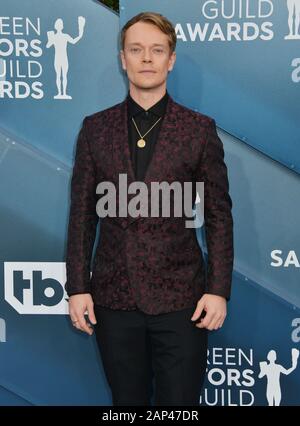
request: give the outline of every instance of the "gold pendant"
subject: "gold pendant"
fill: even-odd
[[[139,139],[141,140],[138,140],[137,144],[139,148],[141,148],[145,147],[146,143],[144,139]]]

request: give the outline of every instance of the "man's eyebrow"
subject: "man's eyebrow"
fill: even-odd
[[[142,46],[142,44],[138,42],[134,42],[132,43],[127,43],[130,45],[137,45]],[[159,46],[164,47],[164,46],[163,44],[155,43],[151,45],[154,46]]]

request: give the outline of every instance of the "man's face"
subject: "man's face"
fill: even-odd
[[[166,83],[168,72],[172,70],[176,59],[176,54],[174,51],[170,56],[170,49],[168,41],[168,36],[162,32],[157,27],[152,24],[141,22],[137,22],[129,28],[126,32],[124,47],[124,51],[120,51],[121,60],[123,69],[127,71],[127,75],[130,83],[141,89],[147,89],[156,88]]]

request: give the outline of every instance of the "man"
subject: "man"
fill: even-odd
[[[215,120],[175,102],[166,89],[167,75],[174,68],[176,37],[174,27],[166,18],[156,13],[146,12],[139,14],[126,23],[121,32],[121,62],[129,81],[129,93],[123,102],[85,118],[79,135],[72,179],[70,215],[66,264],[67,272],[66,290],[69,296],[69,311],[73,326],[92,335],[93,327],[83,317],[87,310],[89,320],[94,326],[106,376],[111,389],[113,405],[149,405],[152,394],[152,378],[155,384],[154,405],[198,405],[206,368],[208,331],[221,328],[226,316],[226,304],[230,296],[233,257],[232,206],[222,143],[216,132]],[[207,279],[201,249],[198,244],[195,229],[186,227],[184,217],[148,217],[108,216],[100,219],[100,235],[90,280],[90,263],[98,220],[96,186],[103,181],[111,182],[119,190],[119,177],[126,175],[129,184],[142,181],[150,191],[150,182],[204,182],[204,213],[208,254]],[[125,203],[116,196],[116,207],[123,208]]]

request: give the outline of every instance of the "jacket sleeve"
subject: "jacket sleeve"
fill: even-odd
[[[91,154],[88,127],[88,118],[85,117],[77,139],[76,151],[71,182],[71,196],[67,240],[66,263],[66,283],[65,288],[68,295],[83,293],[91,293],[90,278],[90,269],[91,259],[96,233],[96,229],[99,217],[96,212],[96,168]]]
[[[233,245],[233,233],[232,202],[229,192],[229,185],[226,165],[224,161],[224,154],[223,145],[217,133],[215,120],[211,118],[208,126],[204,148],[197,170],[197,180],[204,183],[204,219],[206,239],[208,255],[207,270],[206,293],[222,296],[228,300],[230,299],[233,263],[234,252]]]

